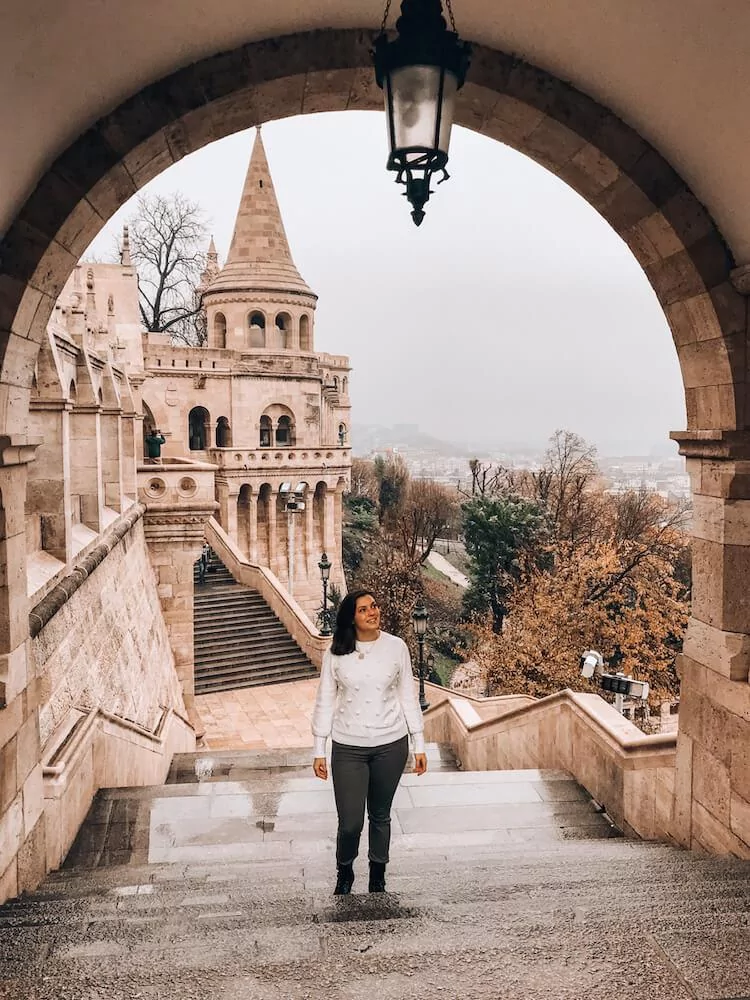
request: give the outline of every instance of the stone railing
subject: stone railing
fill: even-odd
[[[325,464],[325,472],[340,472],[345,475],[349,473],[351,451],[349,447],[336,447],[327,448],[271,447],[254,449],[240,448],[212,448],[206,450],[206,454],[212,463],[221,469],[232,470],[244,470],[274,474],[305,472],[312,469],[319,473]]]
[[[250,563],[213,517],[206,526],[206,540],[238,582],[259,592],[263,598],[316,668],[320,671],[324,651],[330,643],[331,639],[320,635],[302,608],[283,586],[276,576],[266,567]]]
[[[172,709],[164,707],[154,731],[149,731],[131,721],[97,708],[91,709],[72,709],[63,724],[49,741],[42,759],[42,772],[44,785],[47,871],[58,869],[70,848],[98,790],[105,787],[145,786],[165,782],[174,753],[190,752],[195,749],[195,734],[189,722]]]
[[[649,840],[670,840],[677,734],[646,735],[597,695],[566,691],[522,705],[511,705],[507,699],[487,699],[483,715],[488,713],[491,701],[498,713],[494,718],[481,717],[476,700],[447,693],[445,697],[436,696],[424,717],[427,739],[452,744],[464,770],[504,770],[531,768],[563,769],[573,775],[625,833]],[[438,690],[431,687],[428,699]]]

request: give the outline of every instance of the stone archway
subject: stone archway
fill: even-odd
[[[677,774],[675,836],[682,842],[719,850],[750,850],[750,769],[732,748],[737,739],[747,741],[750,724],[750,595],[750,453],[746,300],[731,284],[733,260],[713,221],[677,173],[648,143],[611,111],[564,82],[505,53],[477,46],[469,78],[457,104],[456,122],[513,146],[546,166],[574,188],[612,224],[638,258],[666,313],[679,357],[686,394],[688,432],[680,437],[683,453],[689,455],[696,502],[693,617],[683,659],[683,704]],[[108,218],[148,181],[188,153],[226,135],[271,119],[315,111],[381,108],[381,95],[374,82],[369,53],[375,33],[363,29],[310,32],[252,43],[194,64],[143,89],[84,133],[48,170],[0,245],[0,430],[4,443],[0,484],[9,521],[22,524],[26,453],[13,446],[25,444],[29,396],[36,354],[55,300],[80,255]],[[12,629],[0,653],[11,653],[24,643],[24,630]],[[7,582],[0,590],[0,605],[20,604]],[[23,565],[10,567],[5,580],[21,580]]]
[[[0,249],[0,331],[5,331],[0,384],[7,387],[6,431],[21,435],[36,350],[56,297],[81,253],[112,213],[148,181],[183,156],[216,139],[270,119],[314,111],[381,108],[381,97],[369,65],[373,32],[352,30],[311,32],[258,42],[203,60],[145,88],[91,128],[52,165],[10,229]],[[459,94],[456,122],[515,147],[559,175],[601,213],[628,244],[646,272],[672,327],[685,385],[689,428],[735,430],[747,425],[744,364],[745,302],[728,279],[734,263],[712,220],[675,171],[642,138],[607,109],[564,82],[509,55],[477,46],[467,86]]]

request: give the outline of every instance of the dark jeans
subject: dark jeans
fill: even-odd
[[[352,863],[357,856],[364,819],[365,802],[367,804],[369,823],[369,861],[388,863],[391,826],[390,812],[393,799],[408,756],[408,736],[394,742],[374,747],[357,747],[333,742],[331,759],[333,784],[339,823],[338,828],[336,858],[339,865]]]

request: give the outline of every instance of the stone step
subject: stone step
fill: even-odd
[[[281,646],[268,646],[264,644],[256,649],[221,650],[212,654],[208,651],[199,653],[196,649],[195,662],[197,668],[204,669],[209,666],[218,670],[240,666],[282,666],[290,664],[302,664],[309,665],[309,662],[296,646],[285,645]]]
[[[215,676],[209,673],[206,677],[195,677],[195,695],[204,695],[236,690],[244,688],[312,679],[316,675],[313,667],[302,667],[277,668],[273,671],[244,671],[236,674]]]
[[[213,629],[220,630],[235,629],[239,626],[246,626],[250,628],[273,628],[287,631],[277,617],[262,611],[249,611],[245,609],[240,609],[239,614],[229,610],[226,605],[220,609],[212,610],[211,614],[198,615],[194,620],[194,627],[197,632],[206,633]]]
[[[352,896],[332,898],[336,817],[331,784],[310,776],[310,750],[205,752],[175,756],[169,784],[142,789],[109,789],[99,793],[63,870],[50,876],[37,892],[0,908],[0,996],[36,1000],[154,1000],[166,996],[236,1000],[431,1000],[439,997],[490,1000],[669,1000],[740,998],[750,995],[748,911],[750,866],[735,859],[698,857],[664,845],[645,844],[619,837],[583,790],[562,771],[470,772],[434,770],[446,748],[427,746],[431,768],[424,777],[405,773],[394,802],[392,847],[386,895],[367,895],[365,830]]]
[[[317,675],[316,669],[258,592],[238,584],[214,554],[204,582],[196,584],[194,592],[194,653],[196,694],[216,693],[247,687],[306,679]]]

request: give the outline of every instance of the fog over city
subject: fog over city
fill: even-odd
[[[316,350],[349,354],[354,371],[351,392],[354,424],[417,424],[425,432],[470,448],[541,447],[556,427],[574,430],[598,446],[601,454],[646,454],[655,449],[674,454],[668,431],[685,428],[684,399],[676,354],[662,310],[634,256],[604,220],[554,175],[512,149],[461,128],[453,129],[449,181],[434,191],[421,229],[412,224],[407,203],[385,168],[386,150],[383,116],[371,111],[304,116],[264,125],[262,134],[296,265],[320,298],[316,322]],[[254,135],[246,131],[206,147],[156,178],[144,192],[179,190],[202,205],[224,261]],[[89,251],[100,260],[110,257],[115,236],[134,207],[131,203],[112,219]]]

